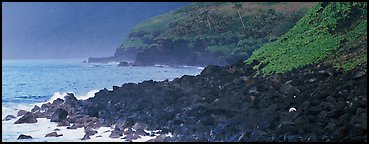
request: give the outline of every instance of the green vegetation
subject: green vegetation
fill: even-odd
[[[262,3],[244,2],[240,3],[222,2],[201,2],[197,3],[192,3],[173,12],[169,12],[152,18],[139,24],[131,30],[129,37],[125,39],[121,47],[123,50],[130,47],[137,48],[148,48],[151,44],[156,44],[163,40],[167,42],[173,42],[181,40],[188,42],[186,47],[198,51],[209,51],[213,53],[221,53],[220,57],[230,58],[236,56],[242,55],[245,57],[250,55],[252,51],[257,49],[264,44],[275,39],[286,32],[306,13],[307,9],[311,7],[314,3],[303,3],[297,6],[292,3]],[[294,7],[292,12],[285,12],[285,9],[278,8],[281,6],[287,6]],[[205,42],[202,45],[197,43]],[[160,48],[165,50],[167,48]]]
[[[366,59],[367,49],[366,51],[367,21],[366,11],[367,5],[363,2],[351,2],[337,3],[319,3],[309,10],[309,12],[289,31],[278,39],[278,40],[265,45],[253,53],[245,62],[249,64],[254,60],[260,60],[260,65],[253,67],[265,76],[270,74],[286,72],[299,67],[320,62],[326,62],[331,64],[338,68],[348,71],[367,62]],[[354,42],[355,43],[362,39],[366,40],[361,42],[361,48],[355,48]]]

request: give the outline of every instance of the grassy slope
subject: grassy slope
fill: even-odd
[[[150,19],[141,23],[131,30],[130,36],[123,42],[120,48],[125,49],[130,47],[143,48],[148,48],[151,44],[155,44],[157,40],[163,39],[175,41],[180,40],[184,40],[188,42],[188,47],[193,48],[197,40],[207,40],[212,41],[207,49],[212,52],[219,52],[225,55],[250,53],[254,50],[258,48],[263,44],[278,37],[292,27],[298,19],[302,17],[305,12],[314,4],[312,3],[266,3],[246,2],[242,3],[242,7],[240,10],[245,27],[241,24],[237,10],[233,3],[225,2],[209,2],[204,3],[193,3],[176,10]]]
[[[264,75],[268,75],[274,73],[281,73],[310,64],[321,62],[325,62],[333,65],[337,68],[347,71],[359,66],[366,71],[367,55],[366,41],[367,33],[367,8],[366,3],[348,3],[318,3],[288,32],[282,36],[276,41],[265,45],[254,52],[250,58],[245,61],[246,63],[250,63],[254,60],[259,60],[261,63],[253,68],[260,70],[259,71]]]

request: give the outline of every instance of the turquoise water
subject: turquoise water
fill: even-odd
[[[113,85],[120,86],[125,83],[131,82],[136,83],[152,79],[156,81],[161,81],[167,79],[171,80],[182,75],[196,75],[200,73],[203,68],[199,67],[190,67],[186,66],[180,67],[157,67],[153,66],[131,67],[118,67],[117,63],[101,64],[82,63],[83,59],[53,59],[51,60],[3,60],[2,65],[2,118],[9,114],[15,115],[18,110],[22,108],[31,108],[34,104],[44,102],[57,95],[61,95],[67,92],[73,92],[77,97],[88,97],[93,96],[94,92],[104,88],[111,89]],[[19,134],[11,134],[3,129],[3,135],[2,139],[8,141],[10,138],[6,136],[8,134],[13,140],[15,135],[18,136]]]

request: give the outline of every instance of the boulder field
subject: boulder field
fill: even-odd
[[[51,103],[46,103],[21,117],[22,121],[29,122],[35,122],[26,118],[43,116],[70,129],[84,128],[86,133],[82,139],[90,139],[88,137],[97,133],[94,129],[104,126],[114,127],[114,131],[110,131],[110,138],[118,138],[124,134],[126,140],[133,140],[138,138],[142,135],[153,135],[153,133],[147,133],[143,130],[161,130],[156,138],[150,141],[227,141],[235,142],[240,141],[246,142],[257,141],[270,142],[275,141],[279,142],[304,141],[327,141],[341,142],[350,141],[367,142],[367,75],[365,71],[353,70],[345,73],[328,65],[320,64],[310,65],[281,74],[274,74],[265,77],[255,76],[257,72],[251,68],[259,62],[255,62],[249,65],[241,61],[235,64],[221,67],[222,66],[209,65],[197,76],[184,75],[171,81],[166,80],[158,82],[150,80],[136,84],[132,83],[127,83],[120,86],[114,86],[112,91],[104,89],[96,93],[94,97],[84,100],[77,100],[71,92],[63,99],[58,99]],[[172,133],[171,137],[165,136],[168,132]]]

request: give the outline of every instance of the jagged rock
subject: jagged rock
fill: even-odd
[[[62,134],[57,134],[57,132],[53,132],[46,134],[45,138],[46,137],[59,137],[64,135]]]
[[[41,110],[43,111],[47,111],[48,109],[49,108],[53,105],[49,102],[47,103],[45,103],[41,105]]]
[[[41,108],[39,106],[35,105],[34,108],[31,109],[31,112],[35,112],[41,110]]]
[[[47,115],[43,112],[38,111],[34,113],[37,119],[38,118],[45,118],[46,116]]]
[[[32,139],[32,136],[28,135],[20,134],[22,135],[19,135],[18,139],[17,137],[18,141],[20,139]]]
[[[12,115],[8,115],[1,121],[7,121],[13,119],[17,118],[16,117]]]
[[[122,138],[125,139],[128,141],[137,140],[135,139],[141,138],[141,136],[137,134],[129,134],[124,137]]]
[[[15,122],[14,124],[30,123],[36,123],[37,121],[36,117],[33,113],[29,112],[26,113],[26,114],[21,117],[21,118],[16,121]]]
[[[86,133],[81,140],[86,140],[91,139],[89,134]]]
[[[59,122],[58,122],[57,126],[59,127],[60,126],[70,126],[70,124],[67,120],[63,120]]]
[[[130,117],[126,119],[125,120],[123,124],[123,128],[127,128],[132,127],[135,123],[134,124],[134,119]]]
[[[98,131],[94,130],[91,128],[86,128],[86,126],[84,130],[86,134],[90,136],[94,135],[98,133]]]
[[[353,78],[356,79],[360,78],[366,75],[366,72],[364,71],[358,71],[354,76]]]
[[[117,65],[120,66],[129,66],[129,63],[127,62],[121,62]]]
[[[122,132],[114,130],[114,132],[113,130],[109,136],[111,138],[118,138],[122,136],[123,136]]]
[[[51,122],[59,122],[66,119],[66,118],[68,114],[69,113],[65,110],[61,108],[59,108],[52,114],[51,118]]]
[[[28,112],[24,110],[19,110],[17,114],[18,118],[20,116],[22,116],[24,115]]]
[[[294,96],[300,93],[300,90],[297,88],[291,85],[290,82],[287,82],[281,86],[279,90],[280,90],[280,92],[289,96]]]
[[[64,102],[64,100],[60,98],[57,98],[57,99],[53,101],[52,105],[54,106],[58,106]]]
[[[68,94],[64,97],[65,101],[65,104],[74,105],[78,102],[77,98],[75,97],[73,93],[66,93]]]

